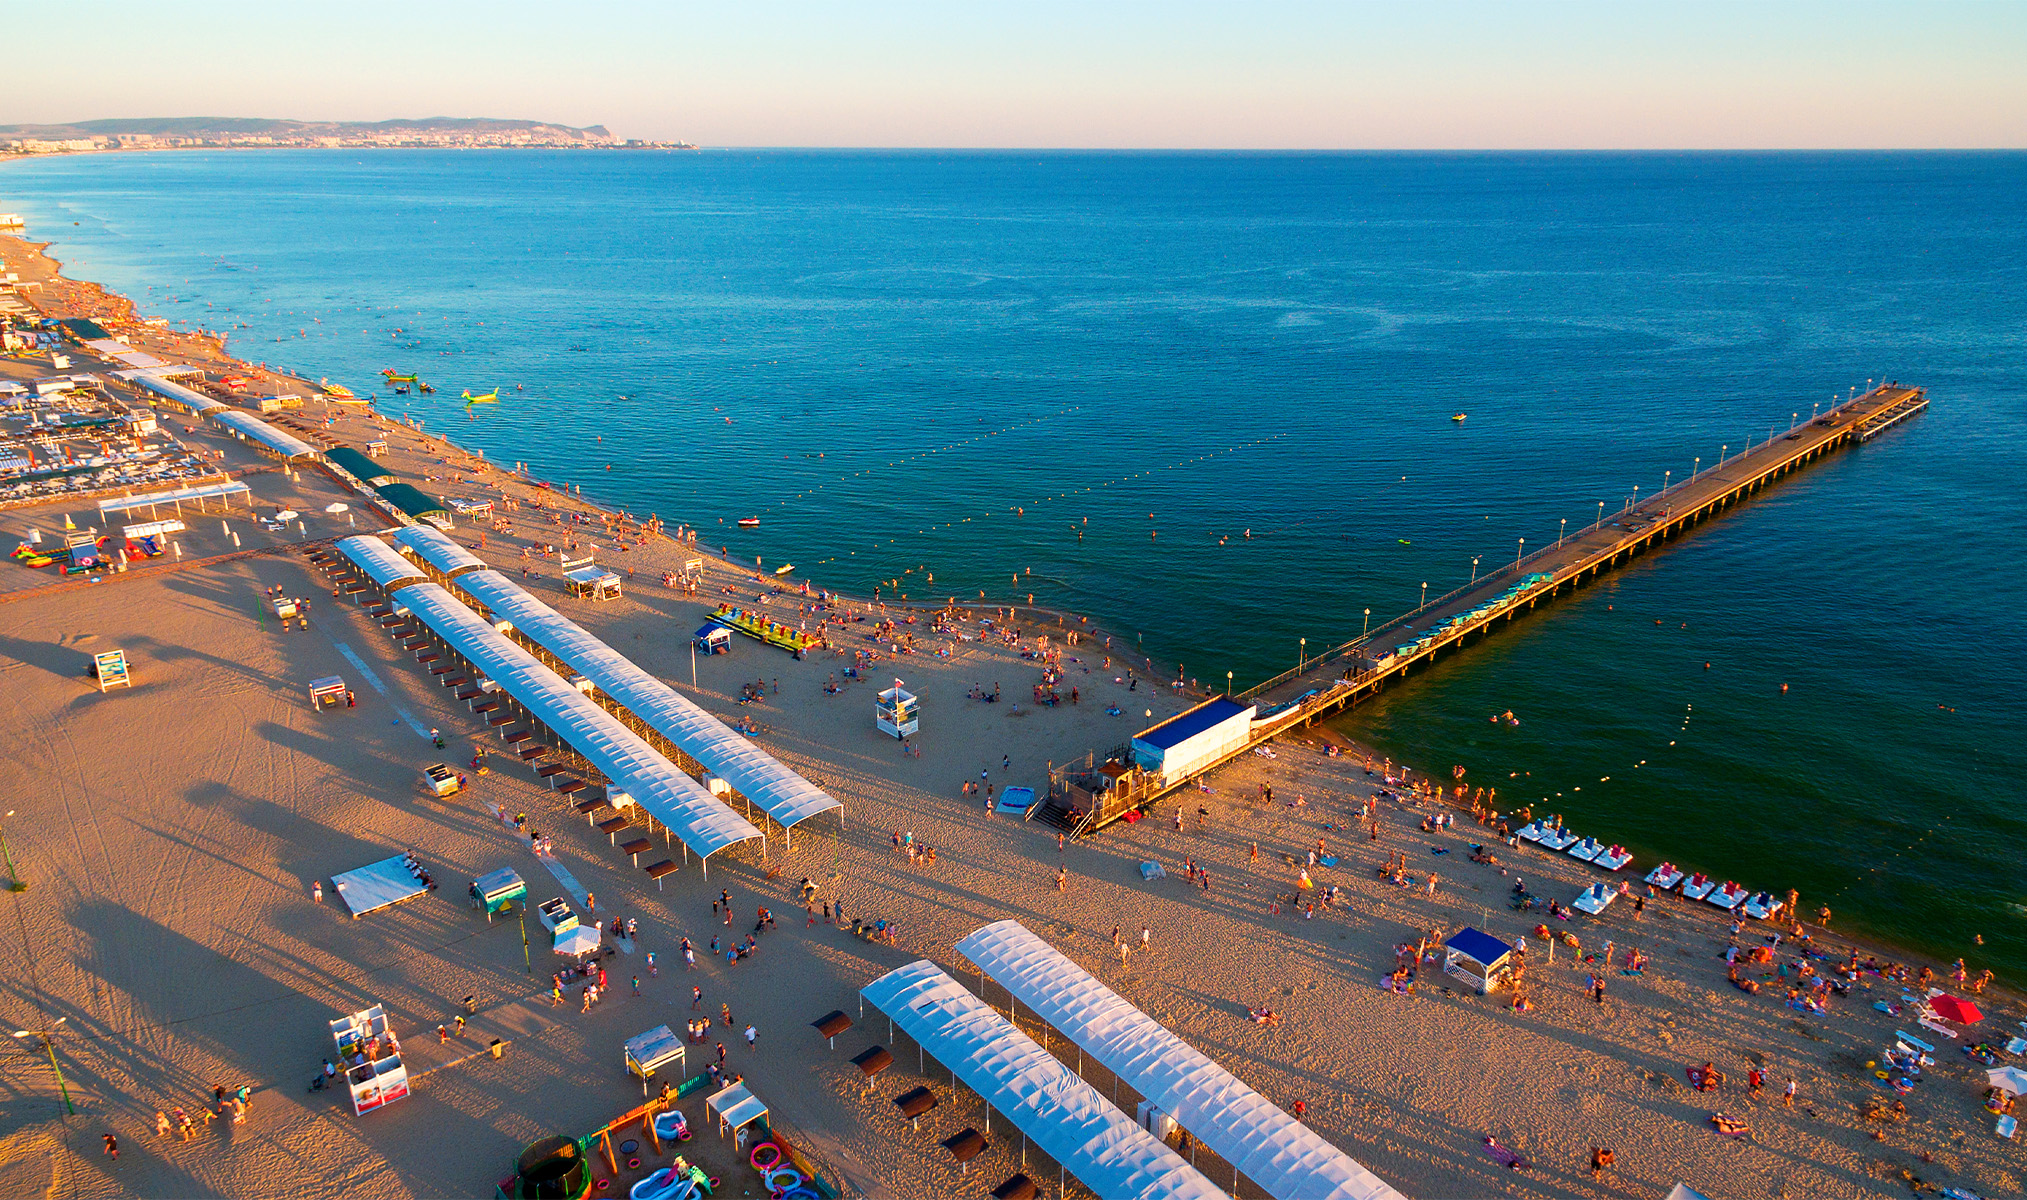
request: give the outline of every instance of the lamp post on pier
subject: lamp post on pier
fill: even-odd
[[[1369,635],[1370,607],[1364,608],[1364,622],[1361,637],[1362,639]]]
[[[1664,473],[1664,486],[1662,490],[1664,494],[1668,488],[1670,478],[1672,475],[1672,470],[1666,470]]]
[[[1306,666],[1306,637],[1298,638],[1298,671],[1302,669]]]
[[[1421,599],[1418,601],[1417,612],[1426,604],[1426,595],[1427,581],[1421,582]]]
[[[1566,532],[1567,518],[1562,518],[1559,523],[1559,532],[1557,546],[1559,548],[1563,541]]]
[[[1517,568],[1524,556],[1525,539],[1523,537],[1518,539],[1515,564]]]
[[[1637,496],[1639,488],[1636,484],[1632,490],[1631,496],[1628,502],[1626,511],[1629,511],[1638,504]]]
[[[1475,586],[1475,578],[1481,556],[1474,556],[1472,560],[1472,567],[1471,584]]]
[[[1728,444],[1723,444],[1721,447],[1720,461],[1719,465],[1722,466],[1726,458],[1726,455],[1728,451]]]
[[[1815,402],[1812,406],[1812,423],[1817,417],[1820,406],[1820,402]]]
[[[1791,431],[1799,422],[1799,412],[1797,411],[1791,415]]]
[[[1599,514],[1594,528],[1600,527],[1602,523],[1602,517],[1605,505],[1604,501],[1598,502]]]
[[[1232,691],[1233,671],[1227,670],[1227,696],[1229,697]]]
[[[1693,459],[1692,483],[1700,471],[1700,456]]]

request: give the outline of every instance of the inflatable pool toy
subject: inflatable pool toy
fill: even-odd
[[[749,1156],[749,1163],[764,1174],[779,1164],[783,1157],[779,1148],[773,1142],[761,1142],[754,1147]],[[767,1152],[769,1156],[766,1162],[761,1161],[762,1151]]]
[[[789,1166],[780,1165],[764,1173],[763,1180],[772,1195],[781,1196],[792,1190],[801,1189],[805,1177],[800,1172]]]
[[[659,1114],[655,1117],[654,1128],[658,1137],[666,1139],[671,1138],[680,1141],[688,1141],[692,1135],[683,1114],[675,1110],[670,1110]]]
[[[633,1185],[629,1194],[632,1200],[689,1200],[697,1194],[699,1183],[691,1174],[678,1173],[674,1168],[666,1167],[657,1170]]]

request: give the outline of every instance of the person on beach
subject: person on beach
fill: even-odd
[[[118,1141],[113,1133],[109,1132],[103,1135],[104,1153],[109,1159],[116,1161],[119,1156]]]

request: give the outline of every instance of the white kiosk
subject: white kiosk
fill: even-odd
[[[878,694],[876,701],[876,725],[881,732],[902,739],[916,732],[919,725],[919,709],[917,697],[903,689],[897,679],[895,686]]]

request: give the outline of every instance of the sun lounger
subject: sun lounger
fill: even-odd
[[[2010,1140],[2014,1137],[2017,1127],[2017,1118],[2009,1114],[1998,1117],[1995,1126],[1995,1132],[1998,1136]]]
[[[1954,1030],[1927,1017],[1919,1018],[1919,1026],[1941,1034],[1952,1039],[1958,1038],[1959,1034]]]
[[[1901,1042],[1926,1053],[1933,1053],[1935,1047],[1931,1044],[1907,1033],[1897,1031],[1896,1036]]]
[[[1671,863],[1664,861],[1646,875],[1646,883],[1661,889],[1670,889],[1683,880],[1685,874]]]
[[[1706,897],[1707,902],[1731,912],[1744,902],[1747,893],[1732,881],[1727,881],[1724,885]]]
[[[1605,848],[1593,838],[1584,837],[1575,845],[1569,848],[1567,852],[1570,856],[1583,861],[1592,861]]]
[[[1588,888],[1573,901],[1573,907],[1592,915],[1600,915],[1617,896],[1617,890],[1603,883],[1597,883]]]
[[[1608,871],[1618,871],[1628,865],[1632,860],[1632,855],[1621,846],[1615,844],[1604,851],[1592,860],[1594,864]]]
[[[1688,900],[1700,900],[1709,895],[1717,885],[1700,872],[1683,883],[1681,887],[1681,894]]]

